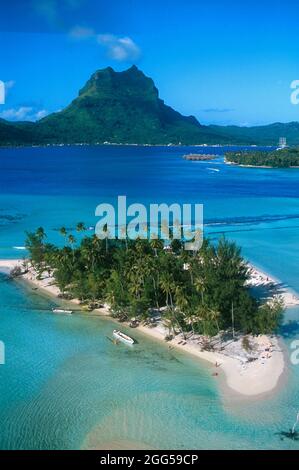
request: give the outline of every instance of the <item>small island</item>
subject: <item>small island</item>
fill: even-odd
[[[182,157],[186,160],[195,161],[209,161],[214,159],[218,156],[217,155],[207,154],[187,154]]]
[[[116,318],[129,321],[133,318],[143,322],[151,322],[153,310],[159,310],[163,320],[169,327],[168,338],[172,339],[179,331],[184,336],[189,332],[201,334],[208,338],[233,328],[241,334],[272,334],[278,327],[281,319],[282,307],[279,301],[272,303],[261,303],[253,297],[247,285],[250,275],[250,268],[242,257],[240,248],[223,237],[216,246],[206,239],[198,252],[186,251],[182,242],[174,238],[167,247],[161,239],[113,240],[100,240],[96,235],[83,237],[79,243],[63,226],[60,231],[67,244],[61,248],[45,242],[46,234],[42,228],[27,235],[26,247],[30,255],[30,262],[39,277],[47,273],[51,275],[62,296],[67,299],[79,299],[80,303],[92,309],[99,304],[108,304],[111,312]],[[87,230],[81,222],[78,226],[78,231]],[[234,310],[232,323],[232,305]]]
[[[167,341],[169,349],[180,349],[212,364],[214,371],[212,375],[216,377],[224,373],[228,386],[235,391],[244,395],[259,395],[275,388],[284,369],[284,361],[278,338],[273,336],[281,324],[284,306],[288,305],[290,293],[277,291],[274,280],[251,268],[241,255],[240,248],[223,238],[215,245],[206,239],[198,252],[187,252],[180,241],[173,239],[167,247],[160,239],[148,240],[101,240],[94,236],[80,236],[87,229],[83,223],[78,223],[77,230],[80,242],[62,226],[60,230],[63,244],[59,247],[47,242],[47,237],[42,227],[27,235],[26,245],[29,255],[28,259],[11,262],[11,276],[29,283],[34,290],[41,290],[55,296],[57,304],[69,302],[77,305],[77,313],[112,317],[117,322],[122,322],[125,328],[131,327],[158,340]],[[258,298],[253,292],[261,285],[264,289],[268,282],[270,295],[265,298]],[[7,260],[3,260],[4,266],[9,266]]]
[[[278,149],[270,152],[266,151],[235,152],[227,152],[225,155],[225,163],[237,165],[245,167],[275,168],[299,168],[299,148],[286,148],[284,149]]]

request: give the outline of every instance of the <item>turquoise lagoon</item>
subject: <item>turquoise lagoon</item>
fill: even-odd
[[[180,353],[167,350],[167,346],[151,340],[136,332],[138,343],[132,350],[124,346],[115,347],[107,338],[114,326],[111,321],[78,315],[72,317],[52,316],[51,311],[54,301],[10,280],[3,274],[0,278],[0,339],[6,344],[6,364],[0,366],[0,449],[48,449],[94,447],[129,447],[156,448],[299,449],[299,443],[281,438],[279,433],[290,429],[299,407],[299,366],[292,366],[287,353],[287,370],[283,385],[266,400],[243,400],[223,393],[207,364]],[[129,202],[195,202],[204,204],[205,233],[214,239],[223,233],[240,243],[246,257],[299,292],[299,255],[298,244],[299,210],[299,170],[244,169],[225,165],[223,161],[223,148],[204,148],[199,151],[212,152],[220,156],[212,162],[187,162],[181,158],[184,153],[199,152],[197,148],[133,147],[74,147],[6,149],[0,150],[0,258],[17,258],[24,255],[24,231],[44,225],[52,242],[61,240],[57,230],[62,224],[73,230],[78,221],[95,226],[94,209],[100,202],[115,202],[117,195],[127,195]],[[288,309],[282,330],[287,352],[299,332],[299,308]]]

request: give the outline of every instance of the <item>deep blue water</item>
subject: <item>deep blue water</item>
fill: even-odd
[[[288,383],[276,396],[260,403],[240,404],[223,400],[207,366],[177,353],[171,355],[166,348],[142,337],[137,349],[129,352],[125,347],[115,348],[106,338],[114,327],[109,321],[80,317],[54,317],[50,312],[53,302],[8,281],[4,275],[0,277],[0,340],[5,341],[7,361],[0,369],[0,448],[77,448],[83,445],[128,442],[152,447],[179,448],[298,448],[298,443],[280,440],[276,433],[292,425],[299,403],[299,368],[288,363]],[[222,156],[211,162],[189,162],[181,158],[184,153],[205,152],[223,155],[225,148],[75,146],[65,147],[0,149],[0,258],[20,257],[26,253],[16,248],[24,246],[24,232],[42,226],[47,229],[49,241],[61,242],[57,229],[63,225],[72,230],[78,221],[84,221],[87,226],[94,226],[97,220],[94,214],[96,206],[103,202],[115,202],[117,195],[126,195],[129,202],[153,203],[157,202],[204,203],[205,234],[213,238],[224,233],[241,245],[245,256],[299,292],[299,252],[298,248],[299,206],[299,170],[247,169],[224,165]],[[287,349],[298,333],[299,309],[290,309],[286,315],[286,324],[283,330]]]
[[[19,257],[21,252],[12,247],[24,246],[24,232],[42,225],[47,229],[50,240],[57,242],[62,239],[56,230],[63,224],[71,230],[81,219],[89,226],[94,226],[98,219],[94,215],[96,206],[103,202],[115,203],[118,195],[126,195],[129,203],[134,202],[153,203],[157,202],[204,203],[205,234],[220,234],[225,232],[229,238],[233,238],[240,242],[245,254],[299,291],[299,253],[297,241],[299,222],[299,170],[290,169],[282,170],[239,168],[225,165],[222,158],[209,162],[189,162],[180,157],[186,153],[199,152],[222,154],[227,150],[219,147],[205,148],[165,147],[74,146],[68,147],[5,149],[0,150],[0,258]]]

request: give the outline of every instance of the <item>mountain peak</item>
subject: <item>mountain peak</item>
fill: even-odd
[[[73,143],[78,142],[91,143],[102,142],[152,144],[187,143],[220,142],[216,135],[207,128],[200,125],[196,118],[184,116],[167,105],[159,98],[159,94],[153,80],[146,76],[135,64],[124,71],[116,71],[111,67],[107,67],[93,73],[72,103],[60,112],[51,114],[32,125],[32,129],[25,130],[32,133],[32,141],[47,143]],[[225,141],[225,137],[221,137],[221,141]]]
[[[136,65],[134,63],[132,66],[127,69],[127,71],[139,71],[140,73],[140,71]]]
[[[98,70],[91,75],[90,79],[94,78],[95,79],[104,75],[120,75],[136,73],[140,74],[145,76],[143,72],[134,64],[127,69],[121,71],[117,71],[115,70],[110,66]]]
[[[92,96],[98,99],[106,99],[108,98],[112,100],[121,99],[137,99],[141,101],[156,101],[158,98],[158,91],[154,84],[153,80],[145,75],[142,71],[138,69],[136,65],[133,65],[129,68],[122,71],[115,71],[111,66],[97,71],[93,74],[79,93],[79,100]]]

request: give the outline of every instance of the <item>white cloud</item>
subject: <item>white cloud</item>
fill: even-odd
[[[71,29],[69,33],[70,37],[77,40],[88,39],[94,37],[96,37],[95,31],[91,28],[86,27],[82,26],[75,26],[75,27]]]
[[[120,37],[110,34],[97,34],[97,40],[99,44],[106,48],[108,56],[114,60],[121,61],[130,61],[135,60],[139,57],[141,52],[139,48],[133,40],[129,37]]]
[[[25,118],[32,110],[34,108],[26,107],[21,107],[17,109],[15,109],[13,108],[5,110],[0,113],[0,116],[5,119],[17,120],[21,120]]]
[[[110,58],[117,61],[133,61],[139,58],[141,53],[140,49],[134,41],[128,36],[120,37],[113,34],[100,34],[96,33],[94,29],[84,26],[77,25],[69,31],[69,38],[77,40],[84,40],[91,39],[96,41],[96,43],[105,48],[108,56]]]
[[[41,119],[47,115],[49,113],[45,110],[40,110],[35,113],[35,117],[36,119],[34,120],[38,120]]]
[[[13,121],[35,121],[44,117],[49,113],[45,110],[40,110],[36,111],[33,107],[20,106],[22,107],[16,108],[12,108],[5,110],[0,113],[1,118]]]

